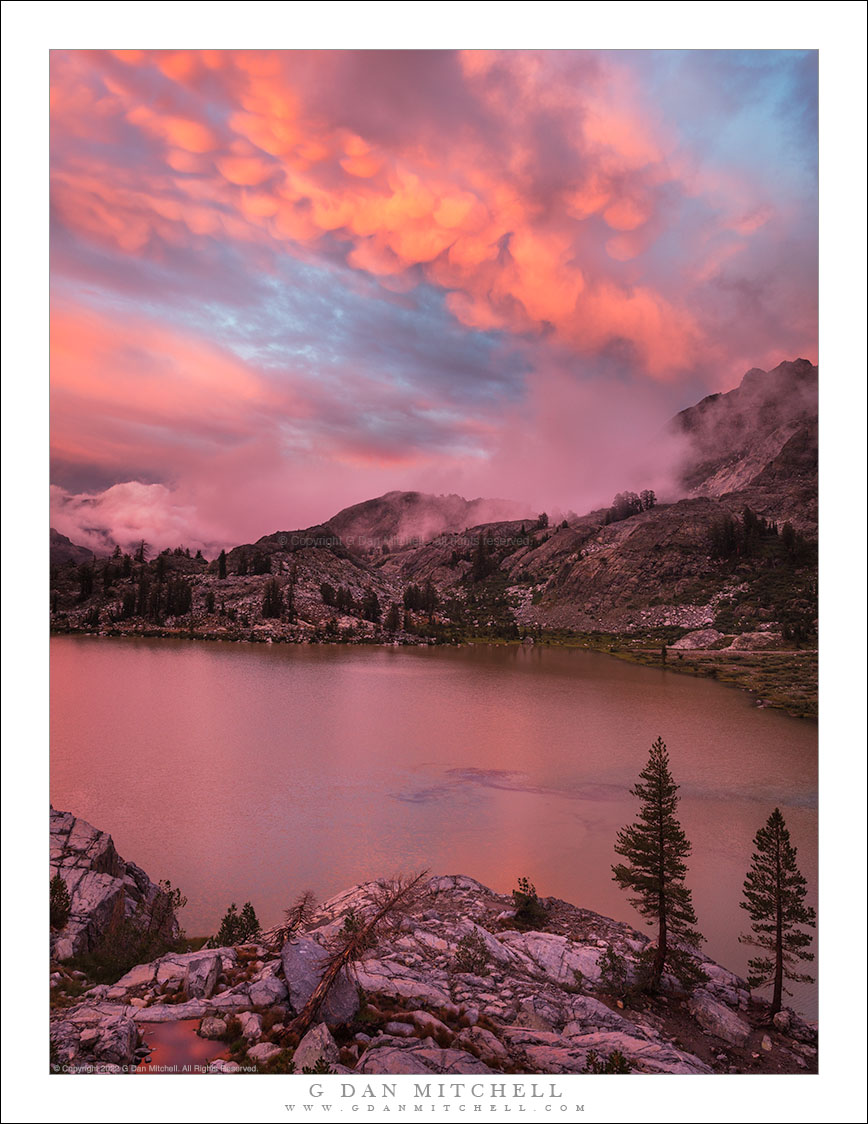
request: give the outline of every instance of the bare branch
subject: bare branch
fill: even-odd
[[[415,903],[422,897],[421,884],[429,872],[425,870],[408,881],[399,878],[376,893],[374,911],[364,923],[350,927],[344,926],[337,940],[333,951],[325,963],[322,977],[302,1010],[284,1032],[281,1038],[300,1037],[308,1030],[326,997],[342,970],[358,960],[384,930],[391,930]]]

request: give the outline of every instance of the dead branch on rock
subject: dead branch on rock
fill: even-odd
[[[314,917],[316,905],[316,898],[312,890],[308,888],[299,893],[292,905],[284,911],[284,923],[262,935],[267,946],[280,950],[290,937],[308,928]]]
[[[283,1033],[282,1038],[300,1038],[306,1033],[341,971],[353,964],[385,933],[396,929],[409,910],[424,895],[421,885],[429,872],[425,870],[411,879],[397,878],[380,888],[375,896],[373,912],[368,918],[343,927],[335,939],[334,947],[324,966],[323,974],[303,1009]]]

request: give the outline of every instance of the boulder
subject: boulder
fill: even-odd
[[[453,1033],[448,1026],[430,1012],[423,1010],[416,1010],[408,1013],[407,1017],[411,1020],[423,1036],[447,1035],[452,1038]]]
[[[734,1011],[714,999],[706,989],[696,989],[688,1001],[688,1009],[698,1024],[705,1030],[726,1042],[736,1046],[742,1046],[747,1042],[752,1029],[749,1023]]]
[[[450,1003],[450,986],[445,972],[440,972],[440,978],[432,970],[422,971],[414,970],[397,961],[370,957],[362,961],[356,968],[356,975],[359,984],[366,992],[379,993],[390,996],[400,996],[420,1005],[443,1007]]]
[[[293,1055],[296,1073],[300,1073],[304,1067],[313,1068],[321,1057],[331,1067],[339,1062],[339,1050],[328,1028],[324,1022],[320,1022],[311,1028],[303,1037]]]
[[[184,988],[189,998],[210,998],[214,992],[221,969],[221,957],[215,953],[211,953],[191,961],[187,965],[184,980]]]
[[[253,1012],[243,1012],[238,1017],[244,1037],[253,1042],[257,1041],[262,1035],[262,1016]]]
[[[306,937],[299,937],[286,942],[281,951],[282,966],[290,1004],[296,1013],[300,1012],[313,992],[321,977],[329,954],[318,942]],[[320,1008],[319,1015],[327,1024],[334,1025],[351,1021],[359,1009],[359,1001],[357,988],[344,970],[339,975]]]
[[[216,1059],[208,1064],[207,1073],[212,1073],[235,1074],[241,1071],[241,1067],[237,1062],[226,1059]]]
[[[132,1017],[137,1023],[146,1022],[169,1022],[190,1019],[199,1019],[214,1012],[210,1000],[193,999],[183,1003],[154,1005],[135,1011]]]
[[[696,650],[712,648],[724,638],[724,634],[712,628],[707,628],[689,632],[673,643],[668,647],[677,650]]]
[[[403,1047],[389,1043],[381,1047],[373,1046],[366,1051],[354,1072],[372,1074],[420,1074],[427,1073],[486,1074],[496,1072],[476,1057],[461,1050],[451,1049],[440,1049],[422,1045],[415,1047]]]
[[[486,1063],[501,1067],[510,1063],[511,1059],[508,1050],[492,1032],[477,1026],[462,1029],[455,1041],[455,1045],[473,1053]]]
[[[599,981],[601,974],[598,962],[603,950],[578,944],[561,935],[531,931],[522,933],[509,930],[501,936],[501,942],[514,952],[525,967],[540,973],[555,983],[575,986],[578,978],[594,982]]]
[[[217,1040],[222,1039],[227,1030],[227,1022],[221,1018],[212,1016],[208,1016],[203,1019],[198,1030],[199,1036],[211,1040]]]
[[[137,1052],[141,1044],[141,1037],[138,1028],[133,1020],[122,1007],[119,1014],[116,1008],[108,1008],[106,1012],[89,1011],[87,1021],[76,1018],[76,1013],[56,1020],[51,1025],[50,1036],[57,1058],[64,1064],[88,1064],[90,1060],[100,1063],[119,1066],[133,1066],[137,1060]]]
[[[251,1004],[256,1007],[270,1007],[287,999],[287,987],[283,981],[273,976],[253,980],[248,986],[248,992]]]
[[[761,650],[778,649],[783,647],[782,634],[773,632],[748,632],[735,637],[731,645],[731,650]]]
[[[247,1052],[249,1058],[258,1064],[263,1065],[281,1053],[281,1048],[275,1044],[269,1043],[261,1043],[250,1048]]]

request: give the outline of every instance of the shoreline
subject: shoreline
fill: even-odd
[[[416,647],[458,648],[463,646],[520,647],[536,646],[593,651],[630,663],[717,681],[724,686],[743,690],[752,695],[758,708],[780,710],[792,717],[816,723],[818,719],[818,649],[759,650],[701,649],[672,650],[671,644],[648,647],[649,634],[577,633],[571,636],[544,633],[533,641],[470,636],[457,641],[447,641],[404,634],[391,640],[373,636],[363,636],[352,639],[309,638],[251,629],[222,631],[157,627],[142,629],[60,629],[52,627],[49,636],[83,636],[102,639],[142,639],[181,640],[225,643],[280,644],[317,646]],[[661,655],[665,646],[666,658]]]

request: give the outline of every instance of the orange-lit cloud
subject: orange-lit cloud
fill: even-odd
[[[218,128],[206,102],[176,98],[165,111],[137,100],[138,87],[122,74],[107,76],[119,112],[148,138],[164,145],[134,189],[94,168],[95,176],[65,167],[60,143],[54,197],[66,224],[89,236],[112,239],[124,252],[141,253],[157,239],[170,242],[229,232],[240,240],[268,237],[293,248],[334,232],[347,243],[346,261],[355,268],[393,278],[416,266],[449,293],[449,304],[466,324],[517,331],[552,330],[579,352],[613,339],[627,339],[651,374],[684,366],[691,359],[692,313],[672,293],[656,292],[651,277],[640,284],[605,268],[605,261],[635,260],[644,244],[620,238],[604,240],[605,256],[595,252],[586,220],[599,212],[610,230],[629,233],[646,224],[654,209],[653,186],[661,180],[662,145],[636,105],[615,104],[596,87],[549,86],[539,59],[470,55],[461,60],[476,97],[495,117],[508,115],[515,134],[505,150],[480,156],[477,143],[455,136],[445,161],[420,143],[389,147],[305,111],[305,91],[279,54],[227,54],[207,61],[192,52],[175,52],[153,59],[164,78],[186,88],[206,67],[219,76],[228,112]],[[580,179],[556,199],[541,201],[521,179],[536,156],[524,143],[524,121],[541,98],[552,112],[577,114],[576,136],[569,138]],[[488,81],[495,65],[522,89],[528,103],[507,104],[501,86]],[[148,63],[148,53],[118,56],[139,73]],[[662,333],[657,308],[681,326]],[[58,67],[55,96],[62,101],[66,72]],[[167,179],[170,169],[184,178]]]
[[[502,346],[506,397],[538,396],[540,426],[556,426],[545,389],[610,371],[680,407],[670,388],[717,389],[751,366],[815,351],[816,307],[810,188],[793,179],[794,159],[767,169],[751,130],[761,101],[763,137],[780,146],[806,125],[793,113],[788,132],[777,124],[796,92],[810,110],[810,61],[795,53],[787,75],[772,67],[761,89],[756,61],[665,59],[591,52],[166,51],[52,52],[52,206],[55,231],[53,338],[54,446],[59,463],[92,467],[100,480],[166,455],[149,479],[181,479],[205,448],[242,472],[265,472],[273,500],[291,449],[315,450],[330,487],[349,464],[394,487],[405,482],[393,474],[452,467],[475,441],[480,459],[501,463],[497,396],[493,352],[435,362],[446,325],[468,351]],[[308,340],[274,289],[312,284],[307,269],[326,279],[314,302]],[[259,432],[264,453],[239,455]],[[193,504],[214,505],[200,479]],[[403,308],[423,317],[413,331],[403,323]],[[739,127],[747,140],[733,159]],[[397,334],[383,341],[378,324]]]

